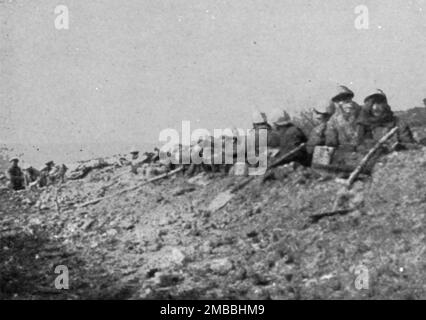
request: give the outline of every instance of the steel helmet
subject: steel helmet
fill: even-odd
[[[385,93],[380,89],[376,89],[376,91],[372,94],[371,94],[364,99],[364,103],[371,102],[371,104],[377,103],[381,103],[383,102],[387,103],[387,98]]]
[[[134,145],[131,149],[130,147],[130,154],[140,153],[139,152],[139,151]]]
[[[346,99],[347,98],[352,98],[354,97],[354,93],[348,87],[341,85],[339,85],[336,89],[336,90],[332,97],[332,102],[338,102]]]
[[[258,124],[267,123],[267,118],[265,114],[266,113],[261,112],[256,110],[256,111],[253,112],[252,117],[252,123],[254,124]]]
[[[326,100],[319,102],[313,109],[314,112],[320,114],[327,114],[332,115],[335,111],[335,107],[331,100]]]
[[[270,119],[271,123],[275,125],[280,126],[288,124],[291,120],[290,115],[284,110],[276,109],[275,108],[271,114]]]

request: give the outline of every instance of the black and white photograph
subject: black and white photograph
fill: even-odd
[[[37,0],[0,0],[0,300],[155,300],[155,304],[144,305],[161,318],[233,315],[260,316],[273,313],[267,300],[426,300],[426,0]]]

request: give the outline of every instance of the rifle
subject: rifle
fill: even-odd
[[[289,152],[279,157],[279,158],[272,162],[272,164],[268,165],[267,169],[264,176],[262,180],[262,182],[266,181],[272,174],[270,170],[274,168],[284,164],[290,161],[294,156],[298,152],[302,150],[306,147],[306,143],[303,143]]]
[[[219,193],[211,202],[208,208],[209,211],[214,212],[224,207],[234,197],[235,193],[243,188],[251,182],[257,176],[249,176],[238,183],[230,189]],[[267,167],[266,171],[261,181],[264,182],[271,174],[269,170],[282,164],[287,161],[291,159],[294,155],[305,147],[305,143],[303,143],[297,147],[284,155],[280,157]]]
[[[390,131],[377,142],[377,143],[368,153],[361,161],[357,168],[352,172],[346,183],[348,188],[350,188],[358,176],[365,167],[369,161],[373,156],[378,149],[385,143],[397,132],[399,128],[395,127]]]
[[[379,140],[376,144],[361,161],[354,171],[353,171],[348,179],[344,182],[345,186],[341,190],[343,195],[345,191],[349,191],[356,179],[363,170],[369,161],[381,146],[385,143],[398,131],[398,127],[395,127]],[[352,212],[356,210],[356,207],[345,209],[339,209],[340,204],[339,201],[340,197],[337,196],[334,201],[333,207],[332,211],[320,213],[315,214],[310,216],[311,223],[314,223],[325,217],[329,217],[337,215],[344,215]]]

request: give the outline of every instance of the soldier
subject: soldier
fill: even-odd
[[[159,160],[159,155],[160,151],[159,148],[155,147],[154,150],[152,157],[150,158],[150,162],[153,163],[158,162]]]
[[[138,150],[134,147],[132,147],[130,151],[131,159],[130,165],[131,167],[130,172],[136,174],[137,174],[138,168],[140,168],[144,163],[149,162],[148,156],[146,152],[141,159],[139,156],[139,150]]]
[[[6,172],[6,176],[9,180],[9,187],[16,191],[20,190],[25,189],[24,179],[24,175],[20,167],[18,166],[19,160],[17,157],[12,157],[14,158],[10,159],[11,165]]]
[[[49,176],[51,180],[52,184],[53,183],[59,182],[64,183],[66,179],[66,172],[68,171],[68,167],[64,164],[60,165],[55,166],[51,171],[50,170]]]
[[[339,85],[335,90],[334,94],[333,94],[331,99],[330,112],[332,116],[340,107],[340,106],[346,102],[350,102],[353,100],[354,96],[354,92],[347,87],[342,85]]]
[[[289,114],[285,111],[275,110],[271,116],[272,129],[271,136],[268,140],[268,147],[275,148],[279,148],[279,153],[274,156],[277,157],[282,156],[296,148],[303,143],[307,142],[307,138],[301,129],[295,126],[291,121]],[[306,150],[302,150],[297,153],[291,161],[296,161],[302,164],[307,165],[307,159]]]
[[[258,149],[258,147],[259,135],[261,131],[262,130],[266,130],[265,132],[269,134],[271,132],[272,128],[270,124],[268,123],[266,115],[264,112],[255,111],[252,115],[252,119],[253,129],[248,134],[255,135],[256,139],[256,145]]]
[[[52,170],[55,165],[54,161],[51,160],[45,163],[45,168],[42,169],[42,171],[45,170],[43,171],[50,172]]]
[[[135,160],[138,159],[139,155],[139,150],[138,150],[134,147],[133,146],[130,150],[131,160]]]
[[[361,129],[361,142],[368,147],[370,147],[378,141],[382,137],[388,133],[393,127],[398,127],[399,129],[394,137],[389,142],[391,149],[398,150],[417,147],[417,143],[414,138],[410,127],[397,117],[396,117],[392,111],[385,94],[382,90],[378,90],[378,91],[366,97],[364,101],[365,105],[362,116],[359,120],[359,122]]]
[[[332,147],[337,147],[351,151],[355,151],[356,147],[359,143],[360,135],[359,130],[358,119],[361,113],[361,108],[357,103],[352,100],[354,96],[353,92],[345,86],[339,86],[338,93],[331,100],[336,108],[333,115],[328,122],[326,132],[325,130],[326,145]]]
[[[130,163],[130,172],[134,174],[137,174],[138,163],[139,151],[134,147],[132,147],[129,152],[131,156]]]
[[[308,139],[307,146],[307,152],[312,156],[315,146],[324,146],[326,143],[326,134],[327,124],[334,112],[334,104],[331,100],[327,100],[320,103],[312,109],[314,114],[316,123],[318,123],[311,132]]]
[[[260,153],[267,151],[268,138],[269,140],[272,128],[267,120],[266,113],[258,111],[254,111],[252,115],[252,119],[253,129],[249,131],[246,141],[246,158],[248,162],[251,166],[257,167],[258,165],[257,160]],[[262,141],[261,138],[265,138],[265,145],[261,146]]]
[[[48,185],[48,184],[52,183],[52,180],[50,176],[50,172],[51,172],[55,164],[54,165],[54,161],[51,160],[45,163],[45,167],[40,171],[39,183],[39,187],[43,187]]]
[[[26,186],[30,186],[39,179],[41,173],[40,172],[40,171],[31,166],[30,167],[24,170],[25,184]]]
[[[262,129],[271,130],[272,126],[268,123],[266,115],[264,112],[256,111],[254,111],[252,115],[252,117],[253,131]]]

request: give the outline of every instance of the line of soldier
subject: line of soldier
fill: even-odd
[[[344,86],[339,86],[335,95],[328,101],[327,101],[314,110],[318,117],[320,123],[310,134],[308,142],[308,150],[312,154],[312,149],[316,146],[327,146],[346,149],[349,151],[360,151],[369,148],[394,127],[399,127],[396,136],[387,144],[397,150],[415,148],[417,147],[417,143],[414,138],[410,127],[397,117],[393,113],[384,92],[379,89],[365,98],[363,106],[358,105],[353,99],[355,94],[348,88]]]
[[[6,171],[6,178],[9,180],[8,187],[16,191],[22,190],[28,187],[37,186],[41,188],[58,182],[65,182],[65,175],[68,168],[64,165],[55,165],[54,161],[50,161],[46,162],[44,167],[40,170],[38,170],[33,167],[32,166],[26,169],[22,170],[19,166],[19,157],[12,157],[10,160],[11,165]]]
[[[344,151],[355,152],[363,152],[372,147],[379,139],[396,126],[400,129],[395,136],[387,145],[387,151],[417,148],[419,144],[415,140],[410,128],[393,113],[384,92],[379,90],[371,94],[364,99],[364,103],[362,107],[354,101],[354,92],[345,86],[338,86],[335,93],[331,97],[313,108],[316,125],[311,132],[307,135],[291,121],[290,115],[284,110],[274,110],[268,120],[265,113],[258,111],[254,112],[252,116],[253,128],[250,133],[255,136],[255,146],[257,154],[259,145],[259,133],[262,129],[267,131],[267,149],[278,150],[274,154],[275,158],[286,154],[304,142],[307,147],[294,154],[291,160],[306,166],[310,166],[315,148],[319,146],[327,146]],[[191,152],[196,152],[198,156],[207,150],[212,153],[211,158],[222,158],[223,154],[215,155],[214,146],[218,139],[213,137],[208,137],[199,141],[193,148]],[[187,173],[194,173],[207,169],[211,171],[223,169],[227,171],[231,168],[227,165],[223,165],[223,161],[218,165],[214,165],[214,161],[209,165],[204,164],[198,165],[192,164],[187,166]],[[131,171],[137,174],[137,168],[142,164],[153,163],[144,158],[138,160],[138,151],[133,151]],[[182,145],[175,151],[182,157]],[[236,143],[236,132],[233,137],[222,137],[223,142],[228,138],[233,138]],[[157,152],[156,160],[160,159]],[[223,147],[220,152],[224,151]]]
[[[266,129],[268,133],[268,148],[278,148],[279,152],[275,157],[286,154],[303,143],[307,144],[305,148],[295,154],[291,160],[304,165],[310,165],[315,148],[321,146],[327,146],[345,152],[365,152],[376,144],[378,140],[395,127],[399,128],[396,134],[381,150],[385,152],[396,151],[420,147],[414,138],[410,127],[394,115],[384,92],[379,89],[365,98],[363,107],[353,101],[354,93],[345,86],[338,86],[333,96],[313,108],[316,125],[310,133],[306,136],[303,130],[295,125],[286,111],[274,110],[269,120],[263,112],[253,112],[253,129],[255,133],[261,129]]]
[[[414,138],[410,127],[394,115],[384,92],[379,90],[365,97],[363,107],[353,101],[354,92],[345,86],[338,86],[336,92],[332,97],[317,105],[313,109],[318,125],[307,135],[291,121],[289,114],[283,110],[274,110],[268,121],[265,113],[257,111],[253,113],[252,118],[253,128],[250,134],[254,134],[257,148],[259,139],[258,135],[261,130],[267,130],[267,148],[278,150],[273,157],[278,157],[287,153],[303,143],[307,144],[305,148],[294,154],[291,160],[306,165],[310,165],[315,148],[319,146],[327,146],[342,150],[354,152],[361,152],[373,146],[379,139],[396,126],[400,129],[392,140],[387,145],[387,151],[417,148],[418,144]],[[24,174],[19,167],[17,158],[11,159],[12,165],[7,171],[7,176],[10,182],[10,186],[15,190],[23,189],[27,184],[35,182],[42,187],[54,182],[59,172],[59,177],[63,181],[66,170],[65,165],[55,169],[53,161],[49,161],[40,172],[32,168],[26,169]],[[171,164],[162,164],[160,160],[160,150],[156,148],[153,153],[146,153],[140,158],[138,149],[134,148],[130,151],[131,157],[130,165],[132,173],[138,173],[138,168],[143,167],[143,171],[154,170],[158,174],[170,169]],[[197,146],[192,148],[192,152],[197,152],[198,156],[210,147],[214,154],[214,137],[198,141]],[[187,170],[190,174],[207,168],[205,164],[198,165],[189,164]],[[218,170],[213,162],[208,168],[212,171]],[[229,172],[230,166],[217,166]],[[182,158],[181,145],[177,151]],[[222,144],[224,144],[227,137],[222,137]],[[231,139],[237,142],[236,134]]]

